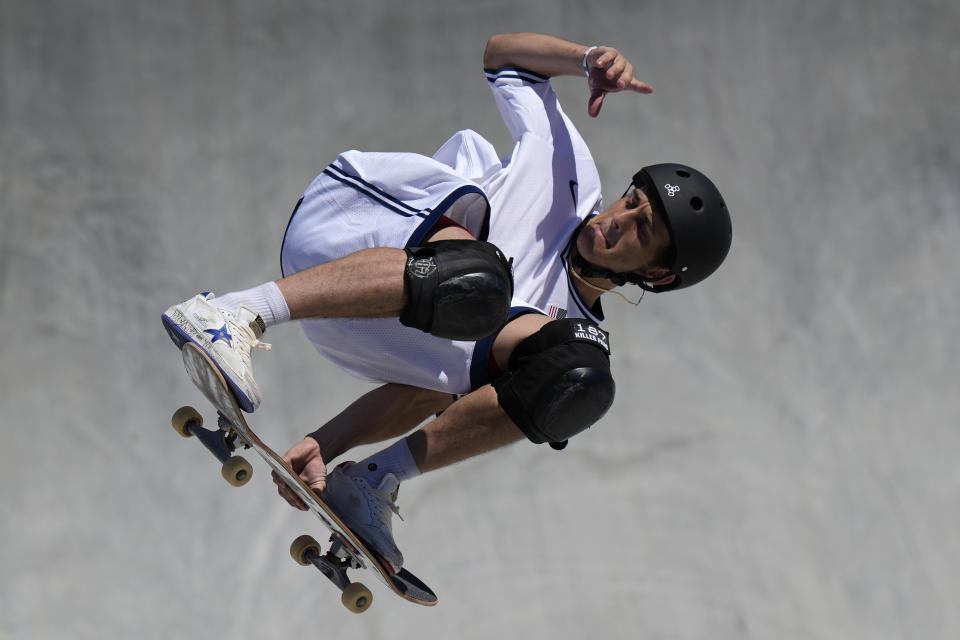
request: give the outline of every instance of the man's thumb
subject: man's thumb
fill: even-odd
[[[592,117],[597,117],[601,109],[606,92],[599,89],[594,89],[591,94],[588,105],[588,114]]]

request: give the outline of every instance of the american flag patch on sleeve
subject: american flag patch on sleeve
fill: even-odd
[[[558,320],[564,319],[567,315],[567,310],[558,307],[554,305],[549,305],[548,312],[549,317],[553,319]]]

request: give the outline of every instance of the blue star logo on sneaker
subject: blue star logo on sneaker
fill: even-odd
[[[232,345],[232,335],[228,332],[227,325],[225,325],[219,329],[207,329],[204,331],[212,336],[211,342],[215,343],[219,340],[225,340],[228,344]]]

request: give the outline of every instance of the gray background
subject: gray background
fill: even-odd
[[[585,2],[160,2],[3,0],[0,4],[0,421],[0,638],[221,638],[333,633],[342,638],[581,638],[944,639],[960,637],[960,489],[958,413],[958,192],[959,4],[936,0]],[[510,143],[481,72],[481,51],[490,33],[533,29],[620,48],[656,90],[651,96],[611,95],[598,120],[588,118],[583,79],[554,81],[565,107],[594,150],[610,202],[640,165],[667,160],[697,165],[721,186],[734,214],[735,244],[725,267],[701,288],[647,298],[637,310],[612,299],[606,304],[620,392],[614,411],[562,454],[523,444],[406,483],[397,535],[410,566],[436,589],[442,602],[431,610],[400,602],[374,583],[375,608],[360,618],[346,612],[322,576],[289,562],[285,549],[295,535],[318,527],[277,499],[263,469],[244,490],[224,485],[212,457],[168,428],[169,413],[182,403],[202,403],[158,321],[163,309],[202,289],[223,292],[277,278],[281,233],[300,191],[345,148],[431,152],[457,129],[474,128],[507,154]],[[254,423],[269,442],[283,450],[370,386],[345,378],[314,354],[294,323],[270,331],[274,352],[255,355],[265,401]]]

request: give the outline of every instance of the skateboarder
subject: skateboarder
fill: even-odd
[[[548,78],[558,75],[586,75],[589,89],[588,114],[597,117],[607,94],[623,91],[645,94],[653,89],[634,77],[631,62],[610,46],[585,46],[540,33],[492,36],[483,55],[487,79],[515,147],[502,162],[489,143],[471,130],[458,132],[431,157],[400,153],[344,152],[311,183],[293,213],[282,245],[282,279],[220,297],[204,293],[168,309],[163,318],[203,347],[224,371],[244,411],[255,411],[261,399],[251,371],[251,354],[268,326],[297,319],[317,351],[355,376],[383,383],[287,452],[285,459],[395,571],[404,562],[391,534],[399,482],[525,438],[557,448],[601,418],[613,401],[615,386],[609,368],[609,337],[602,328],[601,294],[629,282],[654,293],[691,286],[711,275],[725,258],[731,242],[730,216],[716,186],[694,168],[673,164],[650,165],[635,174],[623,197],[604,209],[598,172],[587,146],[561,108]],[[325,464],[356,446],[398,438],[439,412],[436,419],[367,459],[340,465],[328,475]],[[295,507],[300,501],[279,482],[280,493]]]

